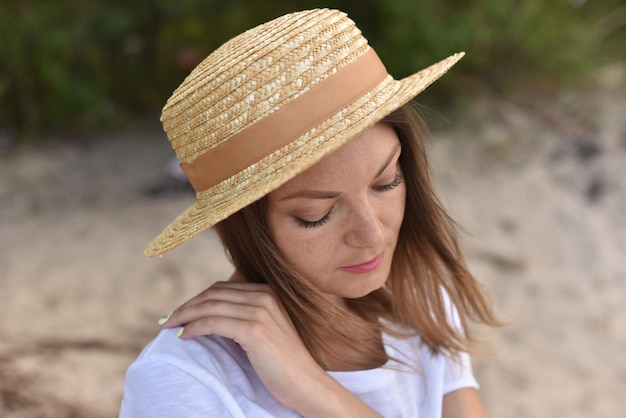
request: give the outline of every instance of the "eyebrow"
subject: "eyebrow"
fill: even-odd
[[[315,190],[300,190],[285,197],[281,199],[281,201],[294,199],[299,198],[322,199],[332,199],[338,197],[340,193],[336,192],[329,191]],[[392,151],[374,177],[375,179],[381,176],[384,171],[388,168],[395,155],[396,155],[401,147],[399,143]]]

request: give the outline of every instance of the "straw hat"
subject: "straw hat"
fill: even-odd
[[[342,11],[318,9],[288,14],[249,30],[225,43],[197,66],[169,98],[162,112],[161,121],[182,168],[197,194],[197,202],[173,221],[144,251],[147,256],[161,255],[274,190],[410,100],[442,75],[462,57],[463,53],[456,54],[413,75],[398,81],[393,79],[352,20]]]

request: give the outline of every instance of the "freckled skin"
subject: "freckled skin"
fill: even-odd
[[[363,296],[383,286],[389,274],[392,259],[404,213],[406,192],[398,159],[400,152],[400,143],[394,130],[388,125],[379,123],[365,131],[306,171],[268,195],[268,219],[270,231],[278,248],[288,261],[308,280],[324,292],[340,301],[344,298],[355,298]],[[345,270],[346,267],[360,266],[382,254],[382,261],[371,271],[357,273]]]

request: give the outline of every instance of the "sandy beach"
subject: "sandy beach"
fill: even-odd
[[[475,372],[481,384],[481,395],[492,417],[521,417],[615,418],[623,415],[626,379],[626,155],[626,92],[623,76],[605,78],[591,91],[554,95],[528,101],[485,100],[472,105],[463,123],[435,129],[430,144],[431,163],[443,202],[462,228],[462,244],[473,272],[485,284],[501,316],[515,319],[509,327],[492,330],[476,329],[487,338],[495,358],[475,361]],[[160,229],[195,200],[193,194],[167,190],[157,196],[146,193],[163,175],[163,166],[172,152],[157,121],[118,133],[81,140],[52,139],[40,145],[24,145],[0,151],[0,330],[0,417],[117,417],[126,368],[158,330],[157,319],[217,279],[225,279],[232,270],[213,231],[208,231],[161,258],[143,258],[143,248]]]

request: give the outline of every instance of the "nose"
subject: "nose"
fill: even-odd
[[[348,221],[348,226],[345,235],[345,240],[347,244],[354,247],[371,248],[380,247],[384,241],[384,228],[379,214],[382,208],[377,208],[369,202],[367,202],[357,206],[350,215]]]

